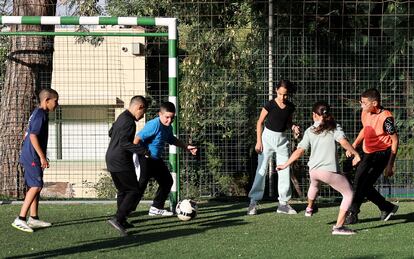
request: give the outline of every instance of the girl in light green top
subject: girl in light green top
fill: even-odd
[[[287,167],[303,155],[307,149],[311,148],[311,152],[308,164],[310,172],[310,186],[308,192],[308,205],[305,212],[305,216],[312,216],[313,212],[314,204],[321,181],[326,183],[339,192],[343,196],[336,224],[332,230],[332,234],[337,235],[348,235],[355,234],[356,232],[343,226],[344,224],[346,213],[352,201],[353,196],[351,187],[346,177],[339,173],[338,158],[336,143],[337,142],[354,156],[352,163],[355,166],[360,160],[360,156],[350,144],[341,128],[336,122],[330,112],[330,108],[328,104],[324,102],[318,102],[314,104],[312,113],[314,124],[305,131],[304,136],[299,144],[297,149],[290,157],[286,163],[277,166],[277,170],[282,170]]]

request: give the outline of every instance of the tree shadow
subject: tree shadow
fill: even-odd
[[[410,212],[412,213],[402,214],[397,214],[392,216],[388,221],[381,225],[370,227],[361,228],[358,230],[374,229],[378,228],[389,227],[395,225],[404,224],[414,222],[414,212]],[[375,221],[381,221],[377,218],[372,218],[368,219],[364,219],[359,221],[359,223],[365,223]]]
[[[230,224],[223,224],[217,225],[217,224],[199,229],[187,229],[169,230],[162,232],[155,232],[143,234],[138,234],[134,231],[131,235],[124,237],[116,237],[92,240],[88,243],[73,246],[66,248],[62,248],[38,252],[17,256],[5,257],[10,259],[19,258],[45,258],[59,256],[65,256],[87,252],[96,251],[120,250],[160,241],[161,240],[166,240],[178,237],[188,236],[202,233],[210,229],[220,227],[227,227],[239,224],[246,224],[237,220],[233,220]]]
[[[11,256],[6,258],[44,258],[56,256],[61,256],[77,254],[85,252],[97,251],[120,250],[147,244],[154,242],[203,233],[212,229],[238,226],[248,224],[244,219],[245,212],[238,210],[245,205],[235,204],[220,206],[218,204],[206,204],[206,212],[202,206],[200,209],[200,215],[194,220],[186,222],[179,221],[176,217],[171,217],[171,220],[159,217],[146,217],[145,220],[162,220],[161,222],[149,225],[144,225],[128,231],[129,235],[125,237],[115,237],[91,240],[91,241],[65,248],[53,249],[48,251],[44,251],[15,256]],[[88,222],[100,221],[99,219],[108,218],[105,216],[90,218],[67,221],[57,223],[56,226],[68,225],[72,222],[76,224]],[[178,226],[185,226],[185,229],[173,228]],[[204,215],[202,214],[217,213],[214,215]],[[156,233],[151,231],[156,229]]]
[[[69,225],[81,224],[88,223],[99,222],[103,220],[103,219],[107,219],[111,217],[105,216],[98,216],[96,217],[85,218],[77,219],[73,219],[65,221],[55,222],[53,222],[53,227],[61,227]]]

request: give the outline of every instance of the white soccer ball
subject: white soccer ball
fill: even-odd
[[[193,200],[188,199],[184,199],[177,204],[176,209],[177,216],[180,220],[184,221],[188,221],[196,217],[197,211],[197,203]]]

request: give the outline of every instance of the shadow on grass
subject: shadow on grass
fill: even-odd
[[[414,212],[410,212],[412,213],[404,214],[397,214],[391,217],[387,222],[383,222],[384,224],[376,226],[363,228],[362,228],[358,230],[374,229],[379,228],[388,227],[396,225],[409,223],[414,222]],[[364,219],[359,221],[359,223],[366,223],[376,221],[382,221],[378,218],[372,218],[368,219]]]
[[[246,206],[238,203],[236,204],[225,205],[215,204],[205,204],[205,207],[200,207],[200,215],[194,220],[187,222],[181,222],[175,217],[171,217],[170,219],[157,217],[146,217],[142,221],[151,220],[162,220],[161,222],[149,225],[143,225],[137,230],[132,229],[127,237],[115,237],[92,240],[81,244],[69,247],[43,251],[15,256],[5,257],[10,259],[15,258],[45,258],[57,256],[61,256],[79,254],[86,252],[100,251],[105,252],[113,250],[120,250],[170,239],[203,233],[212,229],[238,226],[247,224],[244,219],[245,215],[245,211],[239,211]],[[67,225],[71,222],[75,224],[80,223],[100,221],[108,216],[102,216],[93,218],[86,218],[70,221],[59,222],[56,226]],[[132,215],[142,215],[139,212]],[[155,233],[150,230],[157,230]],[[210,213],[215,215],[209,215]],[[165,231],[159,231],[165,229]]]
[[[101,222],[102,220],[110,218],[111,217],[105,216],[100,216],[96,217],[86,218],[67,220],[68,221],[54,222],[53,223],[53,227],[61,227],[69,225],[81,224],[97,222]]]
[[[66,248],[61,248],[52,250],[33,253],[17,256],[5,257],[10,259],[15,258],[46,258],[58,256],[65,256],[77,254],[82,257],[80,254],[84,252],[101,251],[118,250],[125,249],[151,243],[174,238],[188,236],[201,233],[208,230],[209,228],[202,229],[191,229],[171,230],[163,232],[150,233],[138,235],[132,235],[124,237],[92,240],[90,243],[86,243],[79,245]],[[222,227],[233,225],[236,222],[232,224],[225,224],[219,226]],[[212,226],[213,229],[217,226]]]

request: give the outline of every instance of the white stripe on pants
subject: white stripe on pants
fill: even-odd
[[[254,181],[251,189],[249,193],[249,198],[256,201],[262,200],[265,186],[265,181],[269,160],[276,151],[276,164],[283,164],[289,159],[289,142],[286,133],[276,132],[270,130],[265,127],[262,136],[263,152],[258,155],[258,164]],[[278,172],[278,184],[279,204],[284,205],[291,199],[290,177],[290,169],[288,166],[287,168]]]

